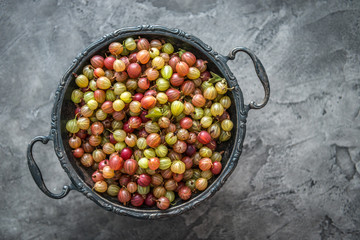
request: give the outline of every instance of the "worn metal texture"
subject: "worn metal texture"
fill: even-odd
[[[360,217],[360,118],[360,64],[360,3],[356,1],[253,1],[247,0],[151,1],[76,1],[35,0],[31,1],[0,1],[0,55],[1,76],[0,103],[2,133],[0,139],[1,165],[1,186],[0,239],[107,239],[111,238],[144,239],[151,237],[158,239],[360,239]],[[238,166],[220,190],[211,198],[194,209],[179,216],[156,220],[139,220],[105,211],[76,191],[72,191],[62,200],[51,200],[39,190],[32,179],[26,160],[26,147],[30,140],[38,134],[46,135],[50,129],[51,115],[57,85],[73,59],[91,43],[102,36],[119,28],[143,24],[157,24],[181,29],[198,37],[220,54],[226,55],[234,46],[245,46],[254,51],[261,60],[271,81],[271,98],[263,110],[249,112],[246,128],[247,134]],[[47,145],[36,144],[33,149],[35,158],[49,190],[59,194],[63,186],[69,184],[69,178],[60,166],[50,141]],[[254,99],[260,104],[264,95],[261,83],[257,79],[250,59],[238,53],[229,65],[243,92],[245,104]]]

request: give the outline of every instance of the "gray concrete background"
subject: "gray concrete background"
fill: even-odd
[[[0,74],[1,78],[0,99],[0,154],[1,158],[0,239],[149,239],[306,239],[360,239],[360,97],[359,59],[360,55],[360,1],[303,1],[203,0],[194,2],[190,0],[122,1],[68,1],[62,0],[6,1],[0,0]],[[152,221],[146,221],[120,216],[104,211],[80,193],[72,192],[63,200],[53,200],[45,196],[36,186],[27,168],[25,153],[28,142],[36,135],[46,135],[50,127],[50,117],[55,90],[60,79],[74,57],[93,41],[120,27],[141,25],[142,24],[158,24],[170,27],[177,27],[200,38],[220,53],[226,54],[235,46],[246,46],[254,50],[265,66],[271,82],[271,99],[264,110],[250,112],[243,155],[237,168],[223,188],[211,199],[196,209],[175,218]],[[56,159],[51,146],[38,144],[35,148],[35,156],[49,188],[57,193],[69,181]],[[263,91],[246,56],[238,55],[231,68],[238,79],[247,101],[262,99]]]

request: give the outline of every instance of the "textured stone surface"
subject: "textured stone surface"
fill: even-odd
[[[1,78],[0,99],[0,124],[1,184],[0,239],[104,239],[108,238],[129,239],[195,239],[360,239],[360,77],[359,59],[360,55],[360,5],[358,1],[279,1],[275,0],[256,2],[249,0],[242,1],[204,0],[194,2],[190,0],[122,1],[60,1],[48,0],[20,1],[0,0],[0,74]],[[265,109],[249,113],[244,151],[237,168],[222,189],[211,199],[196,209],[175,218],[152,221],[144,221],[116,215],[103,210],[79,193],[72,192],[63,200],[53,200],[45,196],[36,186],[28,170],[25,157],[26,146],[33,136],[47,134],[50,127],[50,116],[55,90],[60,78],[76,55],[93,41],[117,28],[141,24],[157,24],[179,28],[198,37],[221,53],[226,54],[235,46],[246,46],[254,50],[265,66],[271,82],[271,98]],[[68,179],[57,162],[51,146],[38,144],[34,147],[35,155],[49,189],[59,192]],[[247,101],[262,99],[263,91],[256,78],[249,59],[239,55],[230,67],[238,78]]]

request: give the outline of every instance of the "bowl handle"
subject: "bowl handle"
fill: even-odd
[[[33,178],[35,182],[42,192],[46,194],[49,197],[56,199],[60,199],[66,196],[70,191],[71,190],[75,189],[75,188],[71,183],[70,186],[66,185],[63,188],[62,192],[58,194],[55,194],[49,191],[44,182],[43,179],[41,172],[33,157],[33,146],[36,142],[40,141],[44,144],[48,144],[49,140],[53,140],[51,136],[38,136],[31,140],[31,141],[28,146],[27,153],[28,166]]]
[[[269,99],[270,95],[270,87],[268,77],[264,68],[261,62],[255,54],[250,50],[244,47],[237,47],[233,49],[232,49],[228,55],[226,59],[229,60],[234,60],[235,58],[236,53],[241,52],[245,52],[252,60],[257,75],[263,86],[265,92],[265,96],[261,103],[256,103],[255,101],[251,101],[248,106],[248,109],[260,109],[264,107],[267,103]]]

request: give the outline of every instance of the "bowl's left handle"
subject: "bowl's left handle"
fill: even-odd
[[[73,188],[72,183],[70,186],[66,185],[63,188],[62,192],[57,194],[50,192],[46,186],[43,180],[43,178],[40,170],[33,157],[33,152],[32,154],[33,147],[36,142],[40,141],[44,144],[46,144],[53,138],[50,136],[37,136],[30,142],[28,146],[27,153],[28,166],[33,178],[35,182],[42,192],[46,194],[49,197],[56,199],[60,199],[66,196]]]

